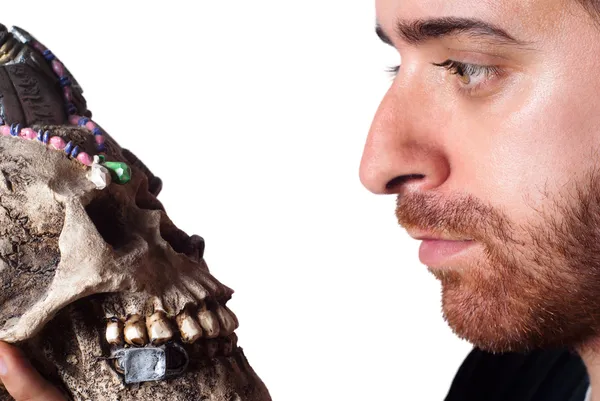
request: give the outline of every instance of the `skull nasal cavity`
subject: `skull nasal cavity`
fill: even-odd
[[[113,199],[108,197],[95,198],[88,206],[87,204],[86,211],[91,220],[104,240],[116,250],[126,245],[128,241],[125,219],[123,215],[123,207]]]
[[[162,220],[159,228],[161,237],[170,244],[174,251],[180,253],[188,254],[189,250],[189,238],[186,233],[180,230],[176,227],[169,221],[165,221],[165,219]]]
[[[193,259],[194,260],[199,260],[203,257],[204,249],[204,240],[200,237],[196,235],[190,237],[183,231],[179,229],[170,221],[166,215],[163,215],[159,229],[161,237],[167,242],[169,243],[175,252],[184,254]]]

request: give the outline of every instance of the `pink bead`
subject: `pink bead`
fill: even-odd
[[[73,125],[78,125],[79,119],[82,117],[78,115],[73,115],[69,116],[69,122]]]
[[[34,47],[38,50],[43,53],[43,52],[47,50],[47,48],[43,45],[40,43],[36,41],[34,41],[33,44]]]
[[[10,126],[6,125],[2,125],[1,127],[0,125],[0,134],[2,134],[4,136],[9,136],[11,135],[10,130]]]
[[[87,122],[85,126],[88,130],[92,131],[96,128],[97,128],[96,124],[92,121],[91,120]]]
[[[64,68],[63,64],[59,61],[55,59],[54,59],[51,64],[52,64],[52,68],[58,77],[63,77],[64,75]]]
[[[106,141],[104,141],[104,136],[102,135],[95,135],[96,143],[98,144],[102,144]]]
[[[33,129],[29,128],[25,128],[21,130],[20,135],[21,137],[26,139],[31,140],[37,137],[37,134]]]
[[[61,138],[57,136],[53,136],[55,137],[50,138],[49,142],[54,148],[58,150],[62,150],[64,149],[66,145],[65,141]]]
[[[64,97],[67,102],[72,102],[72,91],[71,87],[67,86],[68,87],[64,87],[63,90]]]
[[[80,152],[77,157],[77,160],[81,162],[83,164],[87,166],[93,165],[92,164],[93,160],[91,156],[88,154],[84,152]]]

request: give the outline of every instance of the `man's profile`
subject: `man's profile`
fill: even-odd
[[[499,1],[377,0],[377,35],[400,53],[402,65],[395,69],[395,77],[377,112],[364,151],[360,173],[363,184],[374,193],[398,195],[396,216],[412,237],[422,241],[419,258],[441,282],[444,317],[455,333],[477,347],[459,373],[448,399],[515,400],[583,400],[588,387],[587,377],[576,353],[580,354],[590,376],[592,400],[600,400],[600,370],[594,362],[600,353],[600,172],[600,108],[596,99],[600,89],[598,62],[600,55],[600,2],[593,0],[503,0]],[[465,384],[487,369],[496,381]]]

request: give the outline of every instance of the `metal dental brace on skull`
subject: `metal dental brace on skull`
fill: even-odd
[[[15,27],[10,32],[0,25],[0,214],[0,334],[0,340],[12,342],[33,342],[48,323],[76,302],[89,298],[100,305],[104,330],[98,349],[104,350],[95,363],[108,363],[125,384],[161,381],[187,373],[191,353],[201,347],[206,358],[231,355],[237,351],[237,318],[226,304],[234,292],[211,275],[203,257],[204,241],[200,236],[189,236],[174,226],[156,198],[163,184],[130,151],[123,149],[92,120],[80,87],[68,70],[51,52],[24,30]],[[268,400],[268,393],[260,389],[261,397],[246,399]],[[85,337],[76,332],[75,337]]]

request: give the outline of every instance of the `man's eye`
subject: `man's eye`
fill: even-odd
[[[400,65],[396,65],[398,66],[394,66],[386,68],[386,73],[390,74],[393,77],[395,77],[398,73],[400,69]]]
[[[444,68],[457,77],[460,82],[460,89],[470,95],[474,95],[481,90],[488,84],[495,79],[503,76],[503,70],[496,66],[489,66],[463,63],[452,60],[447,60],[441,63],[433,63],[433,65]],[[399,72],[401,65],[389,67],[385,71],[388,73],[394,78]]]
[[[457,76],[465,89],[474,90],[486,83],[486,81],[500,75],[501,71],[498,67],[492,66],[485,66],[463,63],[452,60],[447,60],[441,63],[433,63],[433,65],[447,69],[451,73]]]

